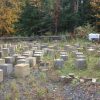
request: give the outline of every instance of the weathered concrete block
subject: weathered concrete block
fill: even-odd
[[[40,48],[41,50],[48,47],[48,45],[46,44],[44,44],[40,46]]]
[[[5,57],[9,56],[9,49],[7,48],[2,48],[3,57]]]
[[[94,48],[91,48],[87,49],[87,51],[88,55],[92,55],[96,54],[96,50]]]
[[[43,58],[43,55],[41,54],[34,54],[34,57],[36,57],[36,62],[38,65]]]
[[[18,61],[17,59],[17,64],[23,64],[21,63],[25,64],[29,64],[29,61],[25,59],[19,59]]]
[[[87,68],[87,64],[86,59],[76,59],[75,62],[75,67],[78,69],[83,69]]]
[[[0,84],[3,80],[3,71],[4,70],[0,69]]]
[[[5,64],[5,59],[0,59],[0,64]]]
[[[26,59],[29,63],[30,67],[35,67],[36,65],[36,57],[29,57]]]
[[[68,55],[60,55],[61,59],[63,59],[65,61],[69,60],[68,59]]]
[[[17,56],[17,60],[22,59],[26,59],[26,57],[24,56]]]
[[[79,59],[86,59],[86,56],[82,55],[77,55],[76,58]]]
[[[55,59],[54,62],[54,68],[58,69],[64,67],[64,63],[63,59]]]
[[[99,57],[100,57],[100,51],[99,49],[96,53],[96,56]]]
[[[9,55],[11,56],[15,54],[15,48],[16,47],[12,46],[10,47],[9,48]]]
[[[13,70],[13,65],[11,64],[0,64],[0,69],[4,70],[3,71],[4,76],[6,76],[12,74]]]
[[[30,75],[30,69],[29,64],[17,64],[16,66],[15,64],[14,72],[17,77],[22,77],[22,78],[27,76]]]
[[[59,53],[61,54],[59,55],[67,55],[67,52],[63,51]]]
[[[14,64],[15,62],[15,58],[13,57],[5,57],[5,63],[10,64]]]
[[[53,49],[48,49],[47,52],[47,54],[51,56],[55,56],[55,50]]]
[[[25,52],[21,55],[27,57],[32,57],[33,53],[32,51],[29,51]]]
[[[79,51],[77,52],[82,52],[83,50],[83,48],[81,47],[76,49]]]

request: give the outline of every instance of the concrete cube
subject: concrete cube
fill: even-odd
[[[5,63],[10,64],[14,64],[15,62],[15,58],[13,57],[5,57]]]
[[[68,55],[60,55],[61,59],[63,59],[65,61],[69,60],[68,59]]]
[[[19,59],[18,61],[17,59],[17,64],[23,64],[21,63],[26,64],[24,63],[29,64],[29,61],[25,59]]]
[[[36,65],[36,57],[29,57],[25,60],[28,60],[30,67],[35,67]]]
[[[0,64],[5,64],[5,59],[0,59]]]
[[[27,76],[30,75],[30,69],[29,64],[17,64],[16,66],[15,64],[14,72],[17,77],[22,77],[22,78]]]
[[[3,71],[4,76],[6,76],[12,74],[13,70],[13,65],[11,64],[0,64],[0,69],[4,70]]]
[[[64,62],[63,59],[55,59],[54,62],[54,68],[58,69],[63,67],[64,66]]]
[[[76,59],[75,62],[75,67],[78,69],[83,69],[87,68],[87,64],[86,59]]]
[[[10,56],[9,55],[9,49],[7,48],[2,48],[3,56],[4,57]]]
[[[0,69],[0,84],[3,80],[3,71],[4,70]]]

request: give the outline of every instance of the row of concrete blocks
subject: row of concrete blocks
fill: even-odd
[[[73,52],[74,54],[75,60],[74,65],[76,69],[83,69],[87,68],[87,63],[86,58],[83,53],[84,52]],[[68,55],[64,54],[59,56],[62,58],[58,59],[54,59],[54,67],[57,69],[62,68],[64,66],[64,62],[68,60]]]

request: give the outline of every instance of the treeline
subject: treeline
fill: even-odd
[[[66,31],[70,33],[74,36],[75,34],[75,30],[77,27],[86,25],[88,23],[94,26],[98,29],[99,29],[100,23],[100,2],[96,3],[94,1],[88,0],[0,0],[0,35],[3,36],[7,36],[20,35],[24,36],[41,35],[47,35],[54,34],[56,35],[62,32],[66,32]]]

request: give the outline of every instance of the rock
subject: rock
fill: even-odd
[[[75,77],[74,73],[69,73],[68,75],[72,78],[74,79]]]
[[[29,64],[17,64],[16,66],[15,64],[14,72],[17,78],[18,77],[22,77],[22,78],[27,76],[30,75],[30,69]]]
[[[71,83],[73,79],[72,77],[68,76],[60,76],[60,81],[64,83],[65,84]]]

